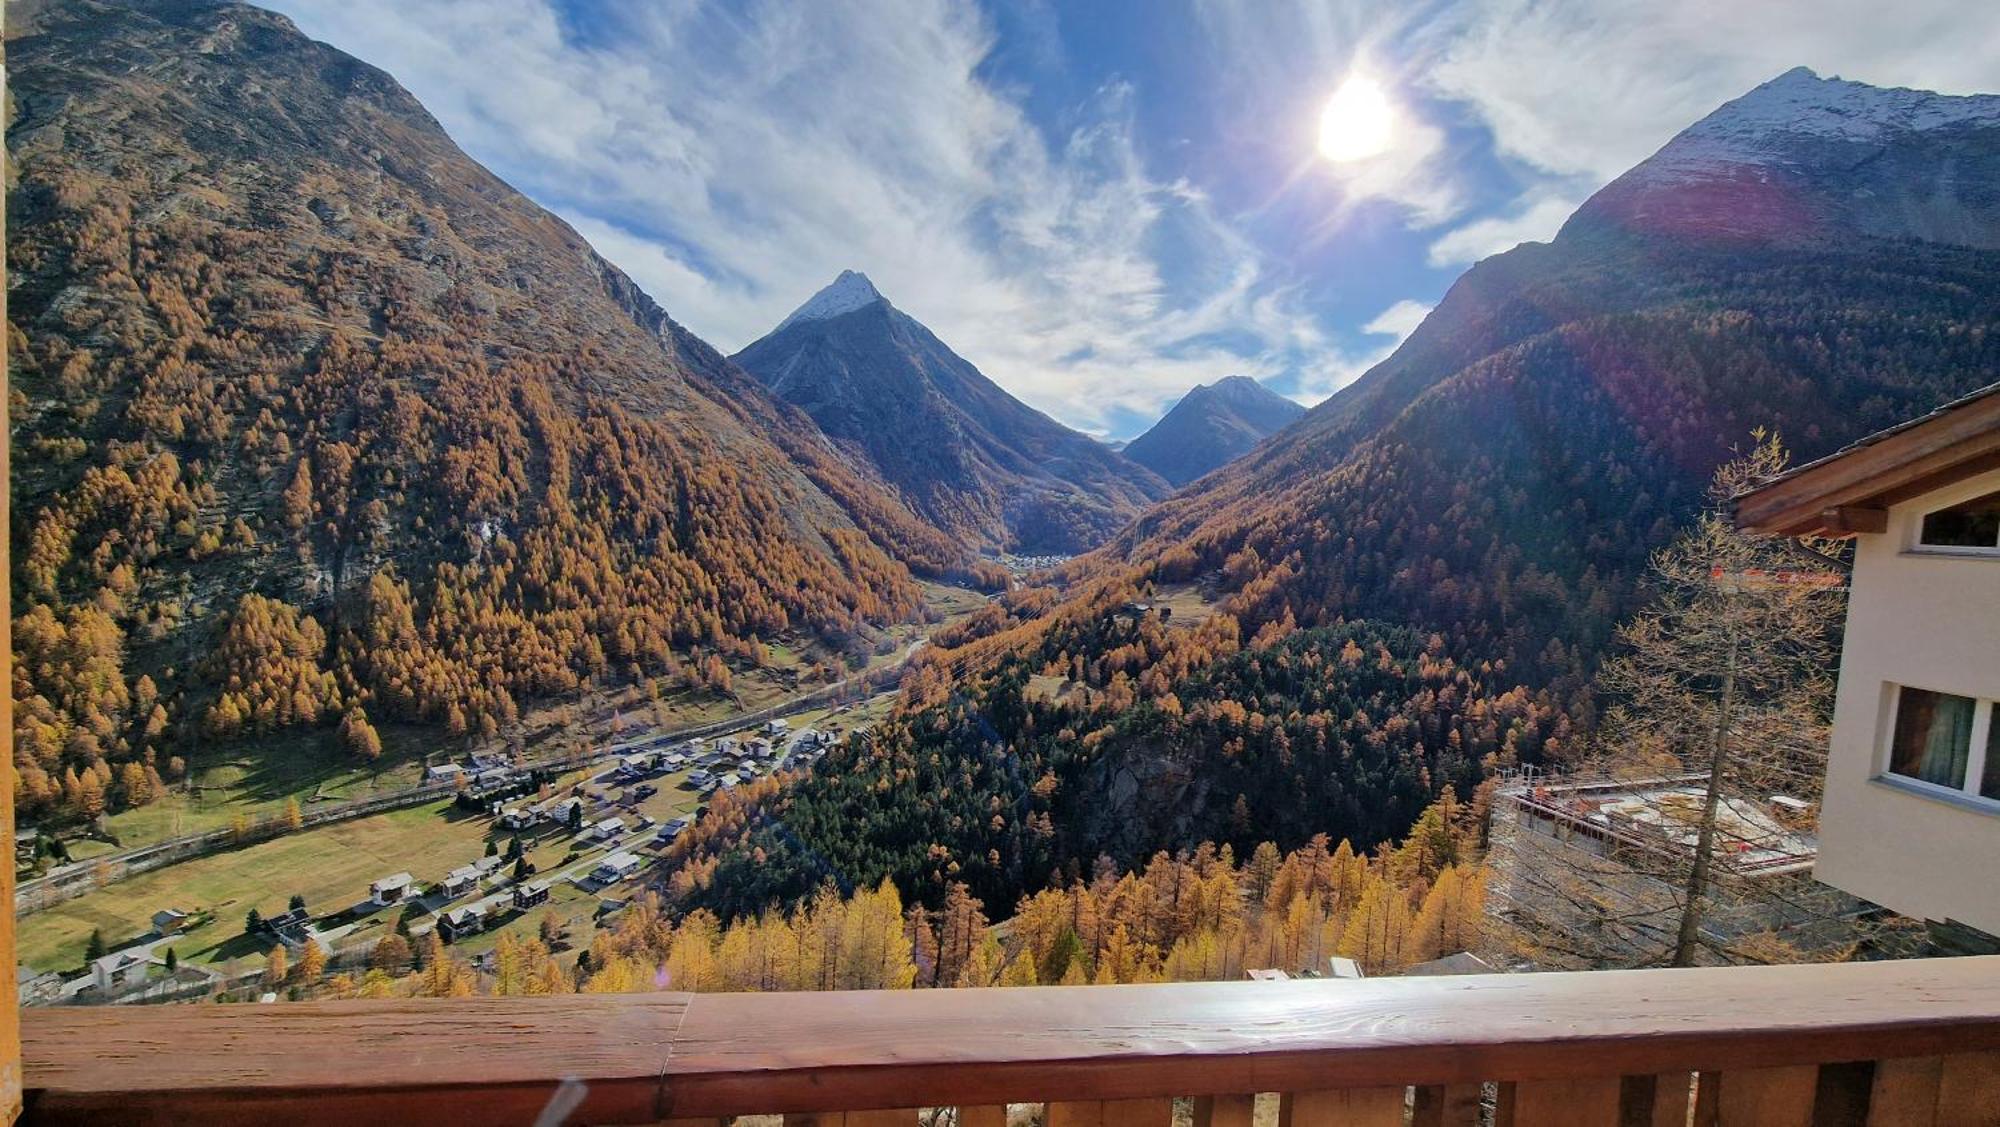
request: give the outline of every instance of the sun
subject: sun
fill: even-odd
[[[1396,119],[1395,110],[1381,85],[1366,75],[1356,74],[1347,78],[1326,103],[1321,115],[1318,145],[1322,156],[1335,163],[1348,163],[1367,159],[1385,152],[1393,144]]]

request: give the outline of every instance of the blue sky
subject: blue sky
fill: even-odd
[[[412,90],[471,155],[572,224],[683,323],[725,351],[741,349],[846,267],[866,271],[884,293],[1016,395],[1077,428],[1122,438],[1138,433],[1193,384],[1243,372],[1305,402],[1316,402],[1387,355],[1470,262],[1528,239],[1547,239],[1580,200],[1717,105],[1796,65],[1873,83],[1965,93],[2000,90],[2000,8],[1949,0],[1789,3],[1772,0],[1468,0],[1452,3],[1369,0],[793,0],[422,0],[276,0],[303,30],[388,70]],[[1318,114],[1330,95],[1356,72],[1380,84],[1393,106],[1392,144],[1377,157],[1338,165],[1317,155]]]

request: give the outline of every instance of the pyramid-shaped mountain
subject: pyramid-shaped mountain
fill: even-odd
[[[1019,401],[946,346],[928,328],[893,306],[862,273],[847,270],[763,337],[732,358],[775,394],[806,411],[838,445],[872,465],[935,525],[979,547],[1025,552],[1071,553],[1093,547],[1124,525],[1142,506],[1170,491],[1160,476]]]

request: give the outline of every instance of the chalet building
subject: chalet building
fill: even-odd
[[[439,917],[438,928],[441,938],[446,942],[452,942],[461,937],[479,932],[484,929],[485,915],[475,907],[468,906],[452,910]]]
[[[264,917],[261,922],[262,932],[293,950],[301,949],[312,937],[310,932],[311,916],[306,908],[292,908],[279,915]]]
[[[1955,949],[2000,951],[2000,882],[1991,873],[2000,852],[2000,617],[2000,383],[1745,492],[1734,500],[1738,527],[1776,535],[1851,538],[1856,544],[1819,838],[1819,880],[1933,925],[1933,935]]]
[[[601,884],[609,884],[626,879],[638,871],[642,865],[642,859],[629,852],[621,851],[608,856],[592,871],[591,878]]]
[[[373,903],[378,906],[387,906],[399,902],[408,894],[413,882],[413,876],[408,872],[400,872],[374,881],[370,887],[370,896]]]
[[[481,875],[477,867],[468,865],[453,870],[439,883],[438,890],[444,897],[453,898],[464,895],[474,890],[478,885]]]
[[[111,953],[92,961],[92,984],[98,991],[108,994],[122,990],[145,980],[152,961],[144,950],[135,948]]]
[[[168,908],[155,912],[152,918],[153,933],[164,937],[179,932],[185,927],[190,917],[190,912],[175,908]]]
[[[526,910],[545,903],[550,899],[551,887],[547,881],[533,881],[515,887],[512,891],[513,906],[518,910]]]

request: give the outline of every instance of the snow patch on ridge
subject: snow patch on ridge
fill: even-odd
[[[778,332],[798,322],[829,319],[863,308],[874,303],[886,301],[865,274],[847,269],[782,321],[773,332]]]
[[[1882,142],[1892,135],[1963,125],[1980,127],[2000,125],[2000,95],[1951,96],[1903,88],[1883,88],[1838,78],[1823,78],[1801,65],[1731,101],[1681,133],[1640,168],[1657,177],[1703,176],[1745,165],[1767,166],[1787,163],[1785,141],[1798,140],[1866,144]]]

